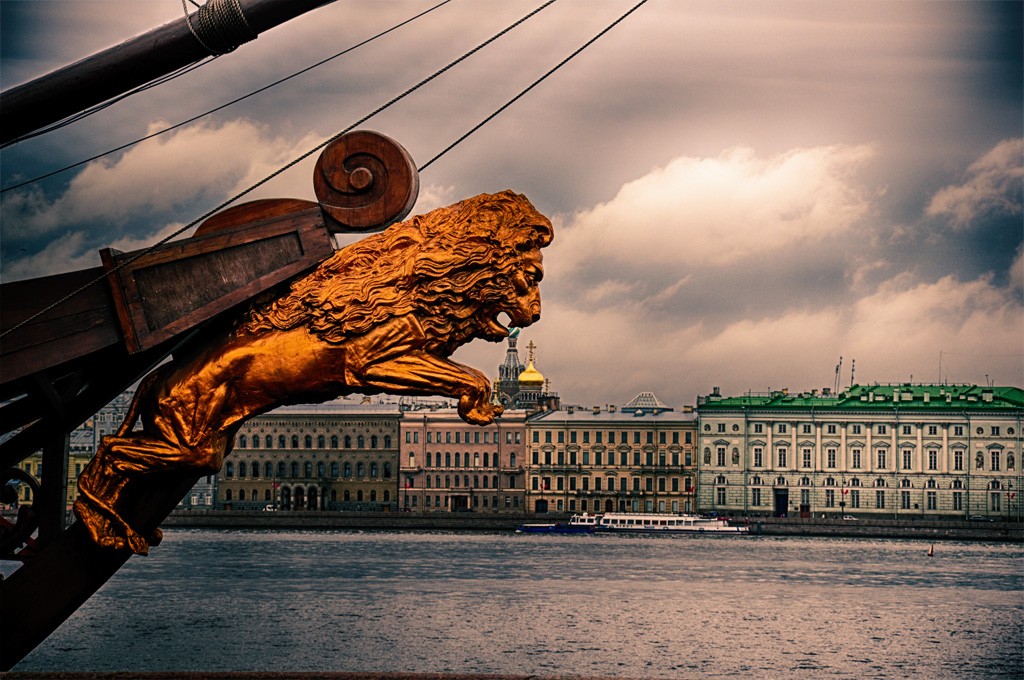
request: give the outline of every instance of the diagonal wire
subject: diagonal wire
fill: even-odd
[[[246,189],[233,196],[147,248],[130,257],[109,271],[86,283],[45,308],[33,314],[0,334],[0,338],[4,337],[52,310],[90,287],[106,279],[109,275],[118,271],[201,222],[296,165],[324,147],[430,82],[520,25],[557,1],[548,0],[538,7],[464,54],[341,131],[337,133]]]
[[[647,2],[649,0],[642,0],[560,62],[483,120],[418,168],[418,172],[421,172],[486,124],[492,120],[575,57],[599,39]]]
[[[280,79],[207,111],[168,127],[69,165],[1,189],[0,193],[11,191],[67,171],[176,129],[235,104],[287,81],[348,53],[404,26],[452,1],[444,0],[443,1],[411,17],[400,23],[318,62]],[[66,125],[78,119],[81,115],[71,120],[63,121],[59,126]],[[33,134],[32,137],[51,130],[47,129]],[[13,144],[27,137],[23,137],[9,143]],[[116,100],[102,104],[106,107]]]

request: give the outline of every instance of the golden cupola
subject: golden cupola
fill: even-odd
[[[526,369],[519,375],[518,380],[521,387],[543,387],[545,380],[544,376],[534,367],[533,359],[531,359]]]

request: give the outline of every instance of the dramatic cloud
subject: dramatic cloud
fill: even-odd
[[[716,158],[680,158],[638,180],[626,184],[613,200],[577,215],[564,236],[565,266],[581,267],[598,257],[626,266],[643,268],[702,264],[725,268],[752,257],[771,257],[792,247],[826,240],[846,231],[867,209],[866,201],[849,177],[872,154],[867,147],[836,147],[798,149],[767,159],[758,158],[753,149],[739,147]]]
[[[1024,138],[1004,140],[983,157],[969,167],[966,182],[960,185],[945,187],[934,195],[926,211],[933,216],[950,216],[952,225],[958,228],[965,228],[988,216],[1001,213],[1019,216],[1024,212]]]
[[[964,1],[813,2],[786,0],[728,3],[676,0],[645,5],[553,76],[422,172],[417,212],[506,187],[523,193],[556,223],[556,241],[547,249],[543,320],[522,336],[538,344],[537,365],[568,403],[622,403],[645,389],[678,406],[718,385],[727,393],[783,387],[799,390],[832,385],[840,355],[844,357],[843,384],[856,358],[856,381],[952,380],[1023,385],[1024,232],[1021,228],[1024,86],[1021,78],[1019,4]],[[135,248],[150,244],[317,145],[534,9],[538,0],[452,3],[364,47],[192,125],[77,170],[0,196],[0,275],[7,280],[96,265],[100,247]],[[166,85],[145,91],[64,129],[1,150],[0,181],[3,187],[76,161],[226,102],[347,48],[436,4],[434,0],[348,0],[323,6]],[[620,0],[561,0],[361,126],[391,135],[422,165],[628,9]],[[181,15],[180,0],[5,2],[0,3],[5,88]],[[246,197],[310,197],[314,155]],[[505,347],[473,342],[457,358],[490,371],[501,362]]]
[[[16,191],[1,204],[5,276],[36,275],[77,268],[84,262],[94,266],[99,245],[130,243],[139,249],[172,232],[166,226],[182,214],[194,218],[253,184],[315,145],[309,137],[294,143],[274,136],[265,129],[241,119],[218,126],[196,124],[130,149],[117,159],[93,161],[77,174],[63,193],[50,201],[34,186]],[[296,170],[271,188],[254,192],[242,200],[249,200],[270,195],[289,196],[291,187],[303,198],[312,198],[308,167]],[[47,244],[39,252],[19,257],[20,251],[33,249],[41,243]],[[154,122],[154,130],[164,126]]]
[[[1018,255],[1009,287],[994,284],[990,275],[968,278],[946,275],[932,279],[894,268],[886,259],[886,230],[877,217],[879,195],[856,180],[857,171],[878,161],[866,147],[796,149],[762,160],[748,150],[736,150],[711,158],[681,158],[625,185],[614,199],[558,225],[557,238],[546,261],[552,283],[544,283],[546,302],[542,324],[525,332],[542,348],[539,365],[563,396],[581,403],[626,400],[642,390],[652,390],[671,403],[688,403],[715,384],[729,393],[783,387],[798,389],[832,387],[840,356],[846,359],[839,386],[848,384],[854,359],[857,381],[940,380],[970,381],[972,376],[1003,375],[1013,384],[1023,375],[1024,306],[1020,292],[1022,257]],[[827,284],[816,276],[801,276],[823,259],[831,276]],[[615,375],[616,394],[600,395],[609,375]],[[715,238],[698,233],[706,228]]]

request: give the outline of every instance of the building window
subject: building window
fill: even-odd
[[[910,436],[912,433],[912,426],[908,425],[903,425],[902,428],[902,435],[906,436]]]
[[[751,491],[751,504],[756,507],[762,505],[761,488],[753,488]]]
[[[755,423],[753,426],[753,432],[756,434],[762,434],[763,432],[763,425],[760,423]]]
[[[861,457],[862,453],[860,449],[851,449],[851,459],[852,457],[851,467],[854,469],[860,469],[862,464]]]
[[[825,494],[825,508],[835,508],[835,489],[826,489]]]
[[[717,447],[717,465],[721,467],[726,465],[726,451],[725,447]]]
[[[934,436],[938,434],[937,430],[937,426],[933,425],[929,425],[927,431],[929,436]]]
[[[885,425],[878,425],[877,428],[877,433],[880,435],[886,435],[887,433],[887,426]]]
[[[763,467],[763,449],[760,447],[755,447],[753,450],[753,467]]]
[[[726,432],[726,427],[725,423],[718,423],[717,426],[717,432],[722,433]]]
[[[723,506],[726,505],[726,488],[717,488],[717,505]]]
[[[990,512],[997,513],[1001,511],[1001,496],[1000,492],[991,492],[990,495]]]
[[[802,452],[802,468],[810,468],[812,461],[812,454],[811,449],[805,448],[801,450]]]
[[[850,503],[852,509],[860,509],[860,493],[858,489],[851,489],[850,492]]]
[[[964,432],[964,430],[963,426],[962,426],[956,425],[958,426],[954,426],[954,436],[963,436]]]
[[[787,433],[787,425],[785,424],[779,424],[778,427],[778,432],[779,434],[783,434]]]
[[[963,471],[964,467],[964,454],[963,450],[955,450],[954,453],[954,470],[959,471]]]
[[[907,510],[911,508],[910,491],[901,491],[900,495],[901,497],[901,509]]]
[[[953,510],[958,511],[963,511],[963,492],[959,491],[954,491],[952,494],[952,498]]]
[[[902,469],[906,470],[910,470],[912,467],[912,451],[908,449],[904,449],[902,452]]]
[[[856,424],[851,426],[851,434],[856,435],[860,435],[862,431],[861,426],[862,425]]]
[[[884,490],[880,489],[876,489],[876,508],[881,509],[885,509],[885,494]]]
[[[778,467],[787,467],[787,448],[779,448],[777,452],[778,462]]]
[[[885,469],[887,462],[886,450],[882,449],[878,449],[876,452],[877,456],[877,463],[876,467],[880,469]]]
[[[812,426],[809,424],[806,424],[802,425],[802,434],[812,434]]]
[[[836,460],[837,454],[836,449],[832,448],[826,450],[826,466],[829,468],[836,468]]]
[[[937,470],[937,466],[938,452],[933,449],[928,451],[928,470]]]
[[[831,424],[826,427],[827,434],[833,435],[836,434],[837,430],[836,429],[836,425],[832,424]]]
[[[227,462],[225,465],[225,476],[228,478],[234,478],[234,464],[231,462]]]
[[[999,451],[995,450],[991,452],[991,471],[1000,471],[1001,467],[1001,459]]]
[[[932,511],[937,510],[937,492],[933,491],[928,491],[926,494],[926,509]]]
[[[991,429],[991,436],[996,437],[1000,436],[1000,426],[992,426]]]

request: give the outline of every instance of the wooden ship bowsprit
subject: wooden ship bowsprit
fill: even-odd
[[[65,620],[124,564],[133,551],[104,549],[89,538],[80,520],[67,525],[66,500],[69,433],[160,363],[204,342],[206,330],[256,297],[317,266],[334,252],[331,232],[373,232],[406,217],[417,197],[418,173],[408,154],[394,140],[365,130],[341,136],[322,152],[314,174],[318,202],[288,199],[256,201],[230,208],[203,221],[193,236],[132,254],[103,249],[96,268],[0,285],[0,465],[5,483],[13,480],[32,485],[35,501],[0,529],[0,558],[24,563],[0,585],[0,669],[9,670]],[[4,143],[210,54],[229,51],[262,31],[329,1],[322,0],[212,0],[194,14],[2,94]],[[161,486],[135,505],[131,522],[151,533],[195,483],[197,475],[166,476]],[[41,484],[19,467],[23,459],[42,450]]]

